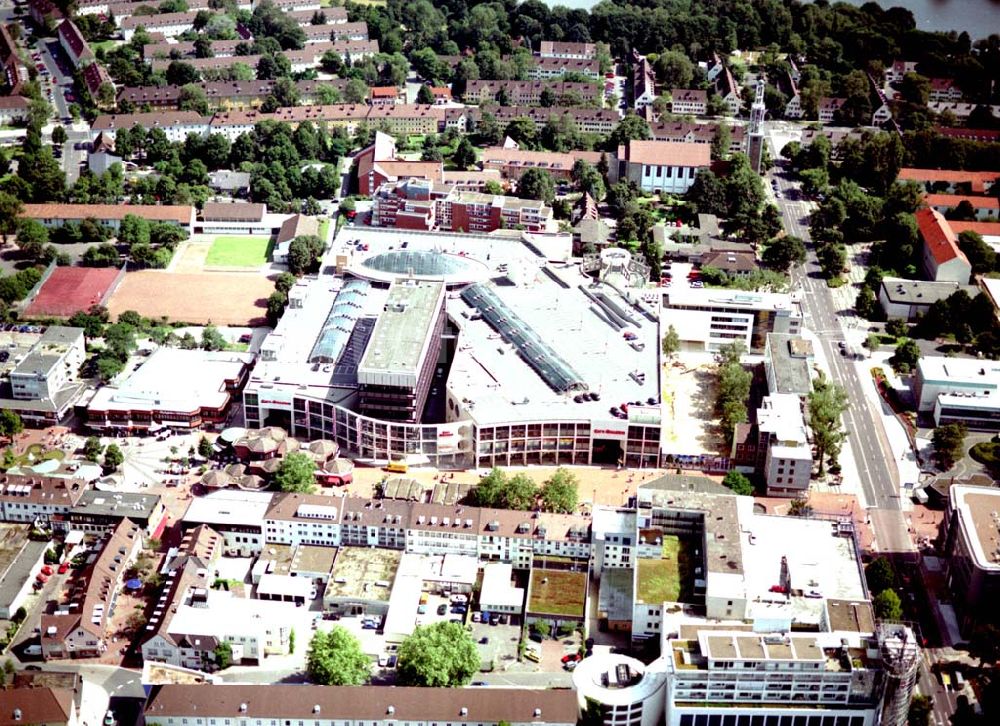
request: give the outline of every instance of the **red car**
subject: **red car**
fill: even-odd
[[[40,573],[36,576],[36,580],[40,583],[46,583],[49,578],[48,576],[42,573]]]
[[[69,563],[68,562],[64,562],[59,565],[58,570],[57,570],[59,574],[64,574],[68,571],[69,567]]]
[[[566,663],[579,661],[581,658],[578,653],[570,653],[562,657],[561,662],[565,664]]]
[[[46,565],[41,568],[41,573],[47,576],[51,576],[53,574],[53,570],[51,566],[47,565]]]

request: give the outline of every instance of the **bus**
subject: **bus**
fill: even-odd
[[[387,471],[395,473],[408,473],[408,465],[405,461],[396,461],[390,461],[386,467]]]

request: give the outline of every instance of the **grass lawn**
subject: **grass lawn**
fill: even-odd
[[[271,242],[267,236],[217,236],[212,244],[205,261],[205,266],[240,267],[251,267],[261,265],[265,263],[271,251]]]
[[[532,570],[530,587],[531,593],[528,610],[533,613],[542,613],[583,617],[587,584],[585,573],[569,571],[536,568]]]
[[[103,41],[95,41],[90,43],[91,48],[96,52],[100,49],[110,50],[117,46],[123,44],[119,41],[111,40],[105,40]]]
[[[319,238],[325,243],[327,238],[327,234],[330,224],[329,219],[325,219],[321,221],[319,226],[318,233]]]
[[[690,590],[693,583],[687,543],[672,535],[665,535],[663,539],[661,559],[641,559],[637,560],[638,568],[637,597],[643,602],[649,604],[659,604],[665,602],[683,602],[690,598]]]

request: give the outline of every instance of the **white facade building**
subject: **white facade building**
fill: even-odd
[[[661,326],[673,325],[683,343],[690,343],[713,352],[740,339],[752,351],[763,351],[766,345],[766,334],[774,332],[796,335],[801,331],[802,315],[800,305],[790,295],[781,293],[751,293],[729,290],[703,288],[699,289],[677,287],[664,292],[662,299]]]

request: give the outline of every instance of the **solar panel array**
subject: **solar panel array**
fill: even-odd
[[[461,294],[463,300],[478,310],[486,321],[507,341],[514,345],[523,359],[531,366],[548,385],[556,391],[562,393],[572,390],[587,390],[587,384],[575,370],[538,336],[538,334],[501,300],[492,289],[480,283],[466,287]]]

